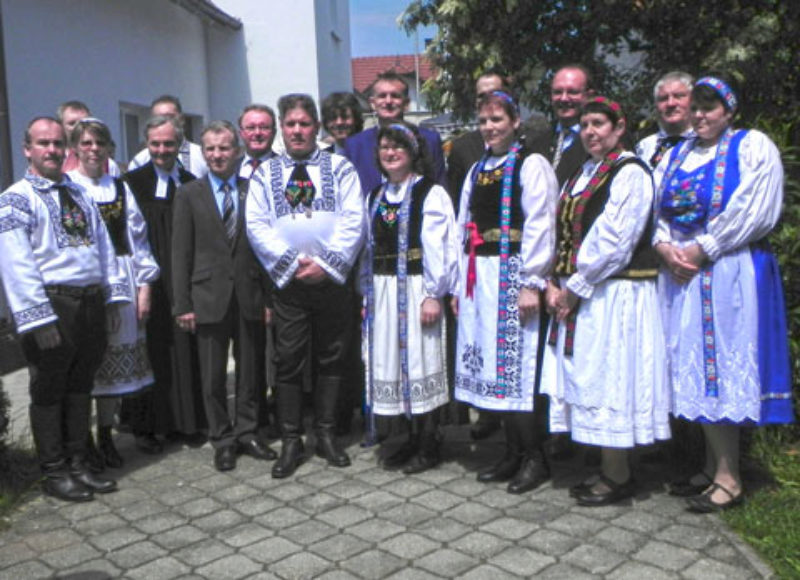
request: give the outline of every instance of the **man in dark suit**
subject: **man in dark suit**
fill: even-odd
[[[203,156],[209,168],[208,176],[180,188],[176,197],[174,218],[172,279],[174,296],[173,312],[179,328],[196,334],[201,363],[201,381],[206,414],[209,425],[209,439],[215,450],[214,465],[220,471],[233,469],[236,464],[237,443],[242,451],[258,459],[270,460],[276,458],[275,452],[260,442],[256,436],[258,409],[256,386],[264,361],[265,343],[264,318],[266,305],[260,269],[249,244],[244,227],[244,208],[247,191],[237,178],[239,145],[236,129],[228,121],[214,121],[205,128],[201,137]],[[236,415],[233,421],[228,415],[226,382],[229,343],[233,341],[236,364]]]
[[[580,112],[582,107],[594,93],[591,73],[585,66],[578,64],[566,64],[556,71],[551,83],[551,104],[557,121],[553,142],[551,159],[560,187],[564,184],[586,159],[587,155],[580,138]]]
[[[380,126],[386,126],[392,123],[403,121],[404,113],[409,103],[409,88],[406,79],[394,72],[388,72],[379,74],[371,89],[369,101]],[[345,143],[345,155],[356,168],[364,195],[370,193],[381,181],[381,175],[377,166],[376,153],[378,127],[372,127],[349,137]],[[446,187],[446,174],[441,139],[436,131],[420,128],[419,131],[427,143],[436,182]]]
[[[147,346],[155,380],[154,387],[137,397],[128,397],[123,400],[123,413],[133,430],[138,448],[145,453],[161,453],[162,445],[154,433],[195,435],[205,428],[205,419],[202,409],[202,401],[195,386],[199,374],[195,341],[191,335],[176,331],[172,315],[171,258],[172,217],[175,192],[180,185],[192,180],[196,177],[181,167],[177,160],[181,143],[185,140],[180,122],[171,116],[156,116],[148,120],[145,129],[146,144],[150,160],[138,169],[130,171],[124,177],[136,199],[148,226],[148,240],[153,254],[161,269],[161,277],[153,283],[151,314],[147,322]]]
[[[275,156],[272,147],[276,135],[277,127],[275,113],[270,106],[259,104],[251,104],[245,107],[238,120],[239,131],[244,147],[244,154],[240,159],[238,173],[240,178],[249,180],[253,173],[265,162]]]

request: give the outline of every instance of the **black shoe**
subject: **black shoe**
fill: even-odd
[[[688,478],[673,482],[669,486],[669,494],[678,497],[689,497],[699,495],[712,485],[713,479],[703,471]],[[695,481],[700,480],[698,483],[692,483],[693,478]]]
[[[499,462],[486,469],[479,472],[477,476],[477,481],[484,483],[493,482],[501,482],[510,480],[519,471],[522,460],[520,456],[514,454],[504,456]]]
[[[408,439],[396,450],[382,459],[381,464],[384,469],[389,470],[394,470],[403,466],[407,463],[418,453],[419,447],[419,443],[417,439]]]
[[[229,471],[235,469],[236,465],[236,445],[226,445],[226,446],[215,449],[214,463],[215,467],[218,471]]]
[[[585,480],[569,488],[569,496],[575,499],[579,495],[588,492],[591,488],[599,479],[599,475],[593,475]]]
[[[73,458],[70,463],[69,469],[69,473],[72,478],[95,493],[109,493],[117,491],[117,482],[113,480],[100,477],[90,471],[86,465],[78,458]]]
[[[111,468],[120,468],[123,464],[123,460],[115,446],[111,432],[111,427],[100,427],[98,431],[98,450],[103,459],[104,464]]]
[[[304,446],[301,438],[295,438],[291,439],[284,439],[282,443],[282,447],[280,455],[277,461],[273,464],[271,473],[273,478],[280,479],[289,477],[294,473],[302,461],[304,452]]]
[[[73,502],[86,502],[94,499],[93,491],[88,487],[79,481],[75,479],[65,470],[52,473],[46,474],[42,482],[42,490],[46,494],[61,500]]]
[[[438,466],[441,460],[438,450],[434,452],[420,450],[420,452],[413,456],[402,469],[403,474],[410,475],[420,473],[429,470]]]
[[[714,482],[701,494],[686,499],[688,510],[697,513],[715,513],[727,510],[744,502],[744,494],[741,490],[738,495],[734,495],[729,489],[719,484]],[[711,497],[717,489],[721,490],[727,495],[729,499],[721,503],[712,502]]]
[[[470,430],[470,435],[473,440],[482,440],[489,437],[501,428],[501,422],[498,420],[493,418],[488,420],[482,415]]]
[[[317,434],[316,449],[316,455],[326,460],[329,465],[336,467],[346,467],[351,465],[350,457],[336,446],[333,436],[329,433]]]
[[[610,490],[608,491],[599,493],[594,491],[595,485],[585,491],[577,494],[576,498],[578,505],[589,507],[595,507],[609,505],[631,497],[635,494],[635,485],[632,477],[626,482],[618,484],[602,474],[600,474],[597,482],[603,484]]]
[[[239,451],[243,454],[248,455],[256,459],[270,461],[277,459],[278,456],[276,452],[267,445],[256,439],[251,440],[243,443],[239,442]]]
[[[543,457],[526,457],[523,461],[520,469],[507,486],[507,492],[513,494],[521,494],[532,490],[538,487],[550,478],[550,470]]]
[[[147,434],[135,434],[135,442],[137,449],[146,454],[151,455],[156,455],[163,452],[163,446],[151,432]]]

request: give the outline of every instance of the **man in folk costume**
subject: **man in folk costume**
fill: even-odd
[[[209,426],[209,439],[215,450],[215,467],[222,472],[235,468],[237,450],[259,459],[272,460],[278,456],[256,438],[259,379],[263,379],[265,344],[265,303],[260,268],[253,254],[244,231],[245,181],[237,179],[239,144],[235,127],[226,121],[214,121],[204,129],[201,138],[204,156],[209,169],[208,176],[181,187],[176,194],[172,251],[173,312],[179,328],[196,334],[201,363],[200,371],[205,411]],[[229,418],[227,406],[227,369],[229,345],[233,341],[236,364],[236,420]]]
[[[654,98],[658,121],[659,130],[655,133],[644,138],[637,143],[635,150],[637,156],[647,163],[651,169],[655,168],[671,148],[694,136],[694,131],[691,125],[690,108],[691,92],[694,82],[690,74],[680,71],[672,71],[662,76],[656,83],[654,89]]]
[[[115,303],[127,302],[129,290],[125,276],[117,270],[113,245],[96,206],[80,187],[71,182],[61,171],[65,150],[64,129],[57,120],[49,117],[39,117],[30,122],[25,132],[24,151],[30,165],[25,177],[0,194],[0,271],[10,307],[30,371],[30,409],[31,427],[44,477],[43,486],[45,493],[66,501],[90,501],[95,493],[116,491],[116,482],[91,474],[85,463],[90,420],[90,396],[94,375],[102,359],[106,344],[106,322],[112,331],[120,322]]]
[[[344,467],[350,464],[348,455],[338,448],[334,440],[335,414],[343,361],[350,341],[353,291],[345,282],[358,254],[363,238],[364,216],[359,179],[353,165],[343,157],[318,150],[316,139],[320,126],[316,105],[310,96],[301,93],[282,96],[278,106],[285,153],[272,159],[251,178],[246,214],[247,232],[254,251],[275,284],[273,295],[273,321],[276,333],[276,383],[278,412],[282,441],[281,456],[272,468],[272,477],[286,478],[295,471],[303,455],[303,443],[300,437],[302,414],[302,372],[310,362],[308,343],[313,338],[311,356],[316,360],[318,375],[314,393],[316,453],[333,466]]]

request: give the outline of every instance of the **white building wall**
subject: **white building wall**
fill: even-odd
[[[120,102],[148,106],[154,97],[164,93],[179,95],[186,112],[209,118],[209,102],[204,27],[200,19],[167,0],[138,0],[134,2],[115,0],[2,0],[2,4],[11,131],[14,148],[14,175],[21,178],[26,166],[20,145],[25,125],[36,115],[54,115],[60,102],[76,99],[86,102],[94,114],[108,123],[117,142],[121,143]]]
[[[319,65],[319,91],[320,99],[335,91],[352,91],[351,43],[349,17],[349,3],[345,0],[315,0],[317,48],[317,57]]]

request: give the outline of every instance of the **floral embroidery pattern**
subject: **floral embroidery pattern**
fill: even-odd
[[[479,345],[474,343],[466,345],[466,346],[462,355],[462,361],[464,365],[471,373],[475,375],[479,374],[484,365],[484,361],[481,349]]]

